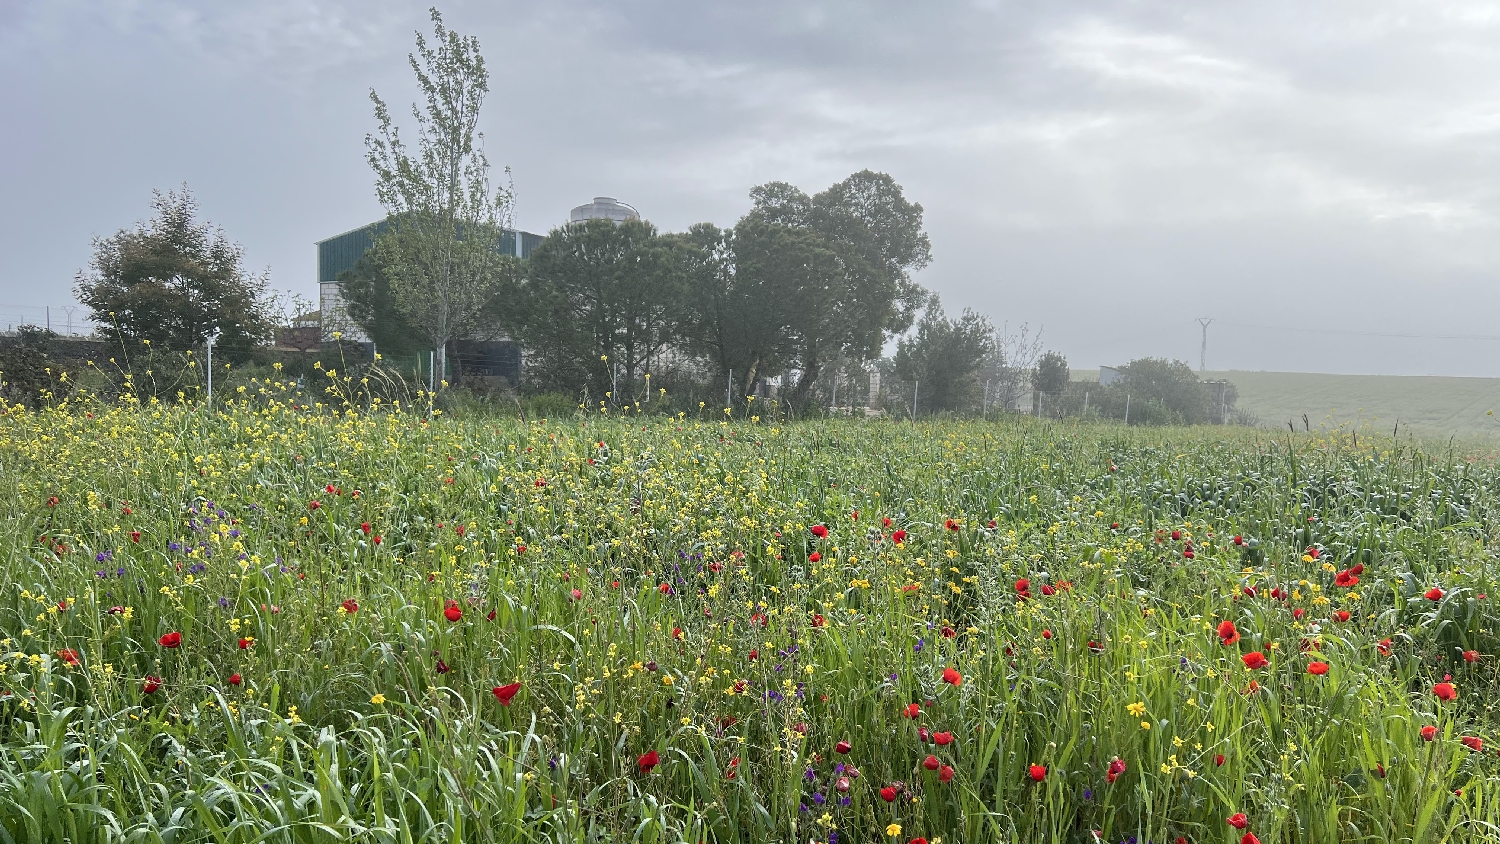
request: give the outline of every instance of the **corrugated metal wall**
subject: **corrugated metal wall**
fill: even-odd
[[[386,228],[388,223],[383,220],[318,242],[318,279],[319,283],[336,281],[339,273],[351,268],[360,257],[372,246],[375,235]],[[526,259],[542,240],[543,236],[528,232],[517,232],[505,229],[498,247],[503,254],[516,254],[516,236],[520,237],[520,256]]]

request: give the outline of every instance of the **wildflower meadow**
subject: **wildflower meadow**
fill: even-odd
[[[1104,426],[1010,418],[998,422],[788,421],[742,413],[596,414],[553,420],[429,416],[402,408],[312,409],[249,391],[214,412],[186,404],[83,401],[0,415],[0,840],[8,842],[816,842],[822,844],[1013,842],[1456,842],[1500,840],[1496,643],[1500,470],[1483,455],[1362,435]]]

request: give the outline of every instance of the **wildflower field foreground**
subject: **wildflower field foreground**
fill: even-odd
[[[1486,459],[1353,436],[1000,423],[774,422],[656,418],[532,422],[238,407],[214,415],[188,407],[83,405],[0,417],[0,841],[882,842],[1459,842],[1500,840],[1496,635],[1500,471]]]

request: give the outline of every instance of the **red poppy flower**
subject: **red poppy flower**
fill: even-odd
[[[582,596],[582,590],[575,588],[570,591],[570,597],[572,601],[576,601],[581,600]]]
[[[1483,742],[1481,738],[1473,736],[1464,736],[1459,739],[1464,746],[1475,752],[1483,752]]]
[[[1053,636],[1052,632],[1048,629],[1044,629],[1042,632],[1042,637],[1047,640],[1050,640]]]
[[[1093,653],[1097,654],[1103,652],[1103,645],[1096,641],[1090,640],[1087,644],[1087,648]]]
[[[927,844],[927,840],[921,837],[917,837],[912,839],[908,844]]]
[[[810,554],[808,558],[810,562],[816,563],[821,561],[821,553],[815,551]]]
[[[1042,584],[1041,591],[1044,596],[1053,596],[1056,592],[1056,588],[1047,584]]]
[[[816,537],[820,539],[826,538],[828,534],[828,530],[827,527],[821,524],[817,524],[810,528],[810,532]]]
[[[1432,587],[1423,594],[1425,598],[1432,601],[1438,601],[1442,599],[1445,594],[1441,588],[1437,587]]]
[[[366,535],[370,534],[372,529],[370,523],[366,522],[362,522],[360,526],[361,531]]]
[[[1329,669],[1329,664],[1322,662],[1314,661],[1309,664],[1307,668],[1307,673],[1319,676],[1326,674]]]
[[[667,595],[673,594],[673,589],[670,584],[666,583],[659,584],[658,590],[660,594]]]
[[[1457,695],[1456,688],[1450,682],[1441,682],[1433,685],[1433,693],[1440,699],[1444,701],[1450,701],[1455,699]]]
[[[240,638],[238,641],[238,647],[242,650],[248,650],[253,643],[252,639],[244,638]]]
[[[1344,570],[1337,573],[1335,579],[1335,585],[1341,587],[1351,587],[1357,585],[1360,581],[1359,577],[1350,571]]]
[[[444,616],[449,622],[454,623],[458,622],[463,617],[463,612],[456,602],[450,600],[447,605],[444,611]]]
[[[1124,761],[1116,757],[1109,764],[1106,775],[1106,779],[1108,783],[1113,783],[1119,775],[1124,773],[1127,767]]]
[[[1232,538],[1232,543],[1238,546],[1243,545],[1244,541],[1241,535],[1234,535]]]
[[[654,749],[638,757],[638,767],[641,774],[649,774],[659,763],[659,755]]]
[[[1221,644],[1226,646],[1240,642],[1240,634],[1233,622],[1229,620],[1224,620],[1217,626],[1217,634],[1221,640]]]
[[[1186,559],[1195,559],[1195,553],[1192,548],[1188,548],[1183,551],[1182,556]]]
[[[1180,531],[1173,530],[1170,535],[1171,539],[1175,541],[1180,540],[1181,536]]]
[[[1349,621],[1351,614],[1347,611],[1341,610],[1333,612],[1333,619],[1336,621],[1341,623]]]
[[[943,765],[940,770],[938,778],[941,783],[948,783],[953,779],[955,771],[951,766]]]
[[[847,793],[851,787],[851,781],[849,776],[841,776],[836,779],[834,785],[835,790],[841,793]]]
[[[945,520],[945,528],[950,531],[958,531],[960,527],[959,523],[950,518]]]
[[[1017,580],[1014,585],[1014,588],[1017,593],[1029,593],[1030,583],[1029,579],[1023,578]]]
[[[1259,651],[1254,651],[1242,656],[1242,660],[1246,668],[1253,670],[1263,668],[1269,664],[1263,653]]]
[[[954,737],[952,731],[941,731],[932,733],[932,739],[934,743],[940,746],[945,746],[952,743]]]
[[[158,691],[162,684],[161,679],[152,675],[147,675],[143,681],[142,690],[144,694],[153,694]]]
[[[841,740],[835,744],[835,751],[840,754],[848,754],[852,749],[852,744],[846,740]]]
[[[822,615],[814,612],[812,623],[813,627],[824,627],[827,623],[826,618]]]
[[[515,682],[507,685],[493,687],[492,692],[498,701],[505,706],[509,706],[512,700],[522,687],[522,682]]]
[[[887,529],[891,527],[892,521],[889,517],[882,517],[882,527]]]
[[[1392,638],[1387,638],[1377,643],[1377,651],[1383,656],[1387,656],[1391,654],[1392,650]]]
[[[1259,840],[1252,832],[1246,832],[1240,840],[1240,844],[1260,844]]]
[[[1479,660],[1479,653],[1475,650],[1467,650],[1462,653],[1463,660],[1468,663],[1477,663]]]
[[[942,674],[942,681],[950,684],[956,687],[961,685],[963,679],[961,673],[952,667],[946,667]]]
[[[235,686],[241,685],[242,681],[241,673],[233,673],[228,679],[229,684]]]
[[[80,662],[79,654],[74,649],[64,649],[57,651],[57,655],[62,661],[71,666],[78,666]]]
[[[1242,590],[1243,594],[1247,596],[1252,598],[1256,597],[1257,593],[1256,587],[1249,586],[1245,586]]]
[[[1421,728],[1419,732],[1424,741],[1433,741],[1437,734],[1437,728],[1432,725],[1426,725]]]
[[[436,659],[436,669],[439,674],[443,674],[448,673],[451,669],[449,665],[440,657]]]
[[[173,649],[180,647],[182,639],[180,632],[173,631],[165,634],[158,639],[159,645],[166,648]]]
[[[1292,613],[1294,620],[1300,621],[1304,617],[1306,613],[1305,609],[1298,607],[1300,608],[1294,608]]]
[[[1215,757],[1215,761],[1216,767],[1222,766],[1225,761],[1225,756],[1221,754],[1217,754]]]
[[[955,638],[957,634],[955,630],[949,626],[945,625],[940,628],[940,633],[943,638]]]
[[[920,713],[920,708],[918,704],[914,703],[910,703],[903,709],[903,716],[909,719],[915,719],[919,717]]]
[[[134,530],[129,533],[130,538],[133,543],[139,543],[141,538],[141,532],[138,530]]]
[[[1028,772],[1031,779],[1036,782],[1040,782],[1044,780],[1048,771],[1045,766],[1037,764],[1030,764]]]
[[[891,786],[887,786],[880,789],[879,793],[883,800],[887,802],[894,802],[899,793],[895,787]]]
[[[1233,828],[1241,830],[1245,829],[1248,825],[1248,818],[1244,813],[1240,812],[1226,818],[1226,822]]]
[[[923,760],[922,764],[924,768],[930,771],[935,771],[939,769],[942,763],[940,761],[935,755],[929,755]]]
[[[353,614],[357,612],[359,608],[359,604],[352,598],[350,599],[345,599],[340,605],[346,613]]]

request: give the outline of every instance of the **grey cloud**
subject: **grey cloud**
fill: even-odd
[[[1498,171],[1500,6],[1486,3],[798,3],[542,3],[445,3],[449,25],[480,37],[495,79],[484,125],[491,161],[513,167],[522,226],[544,232],[593,194],[617,194],[670,230],[704,219],[729,225],[747,208],[749,186],[779,178],[816,190],[866,166],[891,172],[927,210],[936,261],[920,276],[953,309],[973,305],[1003,323],[1044,325],[1047,342],[1081,368],[1155,353],[1197,360],[1197,316],[1215,315],[1210,364],[1223,367],[1500,375],[1493,342],[1335,336],[1326,329],[1415,334],[1500,334],[1485,317],[1499,305]],[[0,7],[0,293],[0,321],[7,304],[61,304],[93,234],[105,234],[144,215],[150,189],[189,182],[205,208],[282,287],[311,292],[312,241],[378,216],[361,144],[371,125],[368,88],[401,105],[414,98],[405,59],[426,12],[416,3],[271,1],[245,4],[34,2]]]

